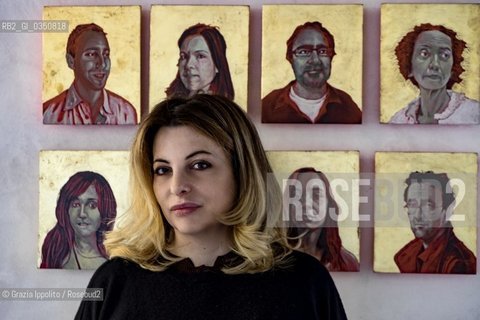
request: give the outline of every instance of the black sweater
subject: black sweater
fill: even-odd
[[[219,257],[213,267],[194,267],[190,259],[184,259],[162,272],[153,272],[142,268],[135,263],[121,258],[115,258],[106,262],[97,269],[89,284],[88,288],[103,288],[103,301],[81,301],[75,320],[114,319],[164,319],[168,320],[187,319],[191,320],[204,319],[212,320],[217,319],[239,320],[262,319],[291,319],[297,320],[320,319],[347,319],[342,303],[334,283],[328,272],[317,259],[295,250],[291,255],[291,267],[253,274],[227,275],[219,270],[233,254]]]

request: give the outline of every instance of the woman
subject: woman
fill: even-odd
[[[294,199],[301,193],[300,200],[302,204],[301,208],[297,208],[292,205],[288,206],[290,222],[289,234],[291,237],[291,242],[297,242],[300,250],[310,254],[315,257],[330,271],[359,271],[359,263],[355,256],[343,247],[335,217],[337,217],[339,212],[338,206],[331,193],[331,189],[328,179],[325,174],[312,168],[300,168],[293,172],[289,177],[289,181],[296,181],[298,184],[297,188],[290,188],[285,190],[285,198]],[[301,212],[297,212],[297,209],[301,209]]]
[[[420,96],[398,112],[390,119],[390,123],[405,124],[480,124],[480,102],[467,98],[463,93],[451,90],[453,85],[462,81],[460,77],[464,70],[461,65],[463,52],[466,47],[466,43],[458,38],[455,32],[441,25],[432,25],[427,23],[417,26],[403,37],[395,49],[400,71],[404,78],[409,80],[420,89]]]
[[[40,268],[89,269],[95,269],[108,259],[103,242],[105,232],[112,230],[114,220],[116,216],[116,201],[110,185],[104,177],[97,173],[88,171],[74,173],[60,190],[55,211],[57,222],[53,229],[48,232],[42,246],[42,260]]]
[[[256,130],[241,108],[225,97],[203,94],[188,99],[176,98],[159,103],[141,124],[131,150],[131,171],[132,205],[119,226],[107,236],[106,248],[112,258],[97,270],[89,284],[90,288],[103,288],[104,296],[102,301],[81,303],[76,319],[339,319],[346,319],[341,300],[328,271],[314,258],[306,254],[291,250],[286,239],[285,229],[279,226],[282,210],[282,197]]]
[[[224,38],[218,30],[219,28],[199,23],[188,28],[184,31],[178,41],[178,46],[180,50],[180,54],[178,64],[178,71],[176,77],[165,92],[168,97],[188,97],[198,93],[216,94],[226,97],[232,101],[234,98],[234,90],[226,54],[226,43]]]

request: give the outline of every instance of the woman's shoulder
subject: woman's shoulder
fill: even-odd
[[[309,276],[330,277],[329,273],[326,267],[316,258],[306,253],[297,250],[293,250],[288,258],[291,263],[292,269],[301,276]]]
[[[115,257],[106,261],[98,267],[92,277],[92,282],[108,282],[116,278],[120,278],[131,277],[136,275],[143,270],[137,263],[121,257]]]
[[[292,290],[296,293],[296,299],[310,301],[316,306],[315,308],[320,313],[316,315],[315,319],[346,319],[344,308],[335,284],[329,272],[323,264],[316,258],[308,254],[297,251],[292,251],[291,256],[293,260],[294,272],[293,282],[288,282],[290,288],[296,287]]]
[[[418,97],[413,100],[409,102],[406,106],[397,111],[390,119],[388,123],[397,124],[412,124],[416,123],[416,115],[418,111],[419,107],[419,99]]]
[[[118,271],[130,269],[136,269],[140,267],[138,264],[132,261],[122,257],[113,257],[102,264],[97,270],[101,270],[105,269],[106,270],[113,271],[117,270]]]

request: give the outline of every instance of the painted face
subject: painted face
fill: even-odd
[[[86,31],[79,36],[76,41],[76,49],[74,57],[66,58],[70,68],[74,70],[75,80],[78,85],[89,90],[101,90],[104,88],[110,72],[111,63],[109,55],[110,51],[108,42],[106,38],[102,33],[93,31]]]
[[[180,56],[178,64],[179,72],[181,80],[185,87],[190,91],[190,96],[200,91],[206,93],[208,92],[211,83],[215,77],[218,70],[214,64],[210,50],[204,38],[199,35],[187,37],[182,44],[180,51]]]
[[[414,46],[414,50],[412,56],[412,68],[411,72],[421,89],[437,90],[446,87],[451,76],[451,72],[453,64],[452,46],[451,39],[445,34],[436,30],[426,31],[419,34]]]
[[[297,227],[310,228],[322,228],[326,219],[327,209],[327,201],[325,184],[315,173],[299,173],[298,179],[302,187],[302,192],[300,200],[302,204],[302,220]]]
[[[442,196],[441,187],[438,183],[423,181],[420,183],[413,183],[409,186],[407,194],[407,202],[406,206],[408,211],[408,215],[412,231],[416,238],[422,239],[425,243],[429,243],[436,235],[445,224],[445,210],[442,209]]]
[[[153,153],[154,162],[153,167],[154,174],[153,185],[154,192],[164,216],[174,231],[175,237],[188,236],[198,236],[224,232],[228,227],[218,222],[217,217],[223,215],[232,208],[235,197],[235,185],[233,171],[230,160],[223,149],[214,141],[188,126],[180,126],[176,127],[163,127],[158,131],[154,140]]]
[[[90,185],[85,192],[80,195],[70,203],[68,211],[71,225],[75,233],[75,237],[85,238],[87,237],[96,236],[96,232],[101,224],[101,216],[98,207],[98,195],[94,186],[95,185]]]
[[[329,45],[327,41],[321,33],[313,29],[305,29],[299,33],[294,42],[292,48],[293,52],[292,61],[292,65],[297,83],[306,89],[316,89],[321,88],[326,85],[326,83],[330,76],[331,70],[331,57]]]

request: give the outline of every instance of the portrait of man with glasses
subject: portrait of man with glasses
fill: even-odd
[[[286,58],[292,66],[295,79],[282,88],[273,90],[262,99],[262,123],[327,123],[358,124],[362,122],[362,112],[349,94],[331,85],[327,82],[330,77],[332,66],[332,59],[336,55],[334,37],[319,21],[313,21],[297,26],[293,33],[287,41],[287,47]]]
[[[449,218],[453,213],[455,205],[455,197],[449,178],[446,173],[435,173],[431,171],[424,172],[412,172],[405,182],[407,186],[404,192],[404,201],[411,229],[415,238],[398,251],[393,258],[401,273],[435,273],[476,274],[476,258],[474,254],[455,234]]]

